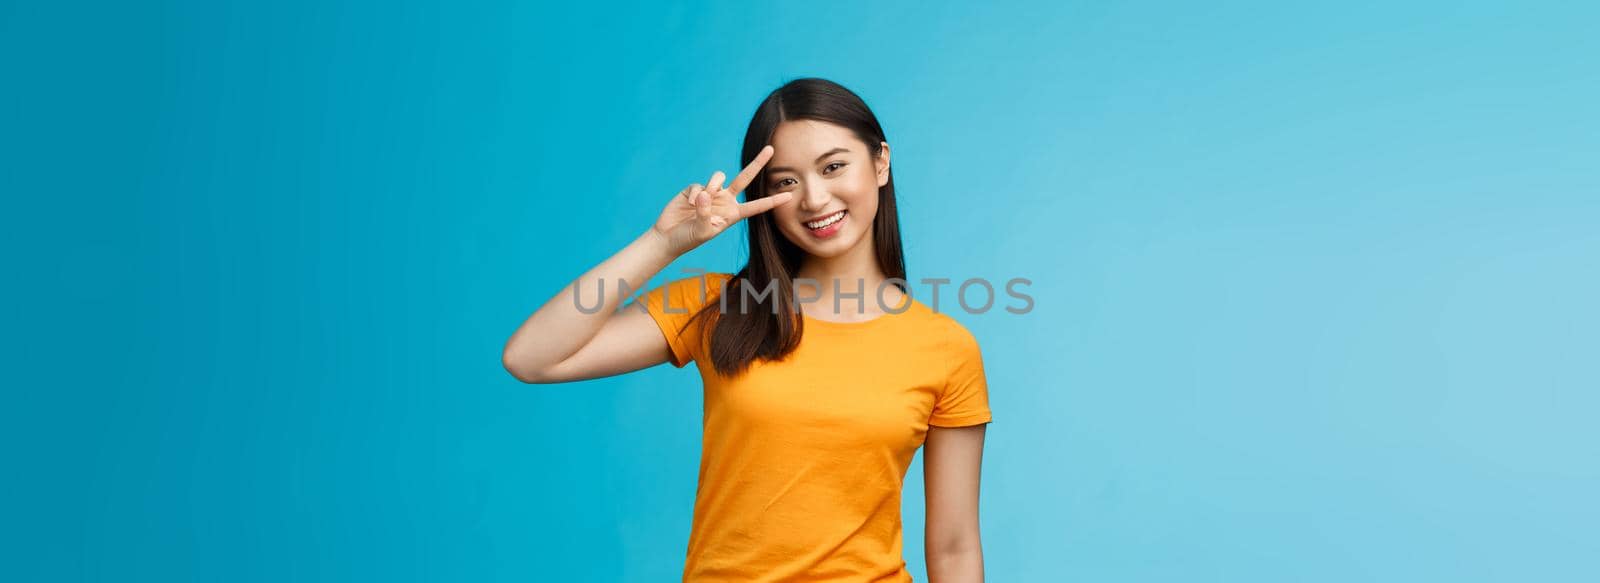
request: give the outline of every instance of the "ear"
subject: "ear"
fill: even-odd
[[[877,183],[880,188],[887,184],[889,178],[890,158],[890,150],[887,142],[880,142],[880,151],[874,163],[877,177]]]

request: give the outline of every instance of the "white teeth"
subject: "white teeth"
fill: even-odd
[[[819,229],[832,224],[842,219],[844,215],[844,211],[840,211],[824,219],[812,222],[806,223],[807,227],[813,229]]]

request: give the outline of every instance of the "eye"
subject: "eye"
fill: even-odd
[[[834,162],[827,165],[824,169],[824,173],[830,173],[837,167],[842,167],[846,165],[845,163],[841,162]]]
[[[790,182],[793,182],[793,179],[789,178],[783,178],[773,184],[773,188],[781,188],[785,186]]]

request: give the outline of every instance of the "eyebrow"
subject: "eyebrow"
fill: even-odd
[[[850,152],[847,148],[839,147],[824,153],[817,158],[813,164],[819,163],[824,159],[835,154],[842,153],[846,153]],[[769,172],[792,171],[794,169],[787,167],[775,166],[765,169]]]

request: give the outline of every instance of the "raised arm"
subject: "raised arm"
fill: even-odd
[[[705,185],[693,184],[676,194],[663,210],[657,223],[621,250],[564,287],[523,322],[506,343],[502,355],[503,367],[516,378],[528,383],[559,383],[611,376],[663,363],[671,356],[668,343],[651,318],[641,310],[616,311],[624,299],[618,291],[621,281],[635,291],[678,257],[716,236],[738,221],[789,201],[791,194],[783,193],[740,204],[736,197],[755,178],[774,152],[769,145],[724,188],[724,175],[718,170]],[[606,293],[599,292],[603,280]]]

